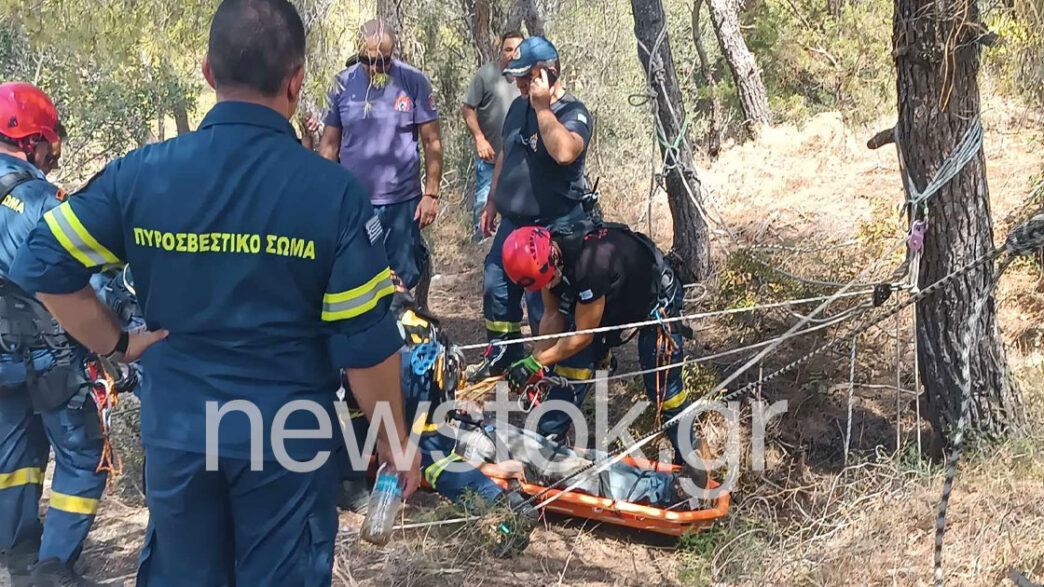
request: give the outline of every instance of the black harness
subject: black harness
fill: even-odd
[[[648,235],[634,231],[627,224],[609,222],[590,217],[579,221],[557,223],[549,227],[553,241],[558,245],[562,259],[562,282],[550,291],[559,298],[558,312],[571,317],[575,309],[577,293],[571,274],[578,260],[585,241],[600,231],[607,230],[621,231],[641,244],[653,258],[658,278],[649,284],[649,306],[646,310],[650,316],[654,316],[659,308],[670,308],[680,285],[672,266]],[[606,334],[606,342],[609,347],[619,346],[631,338],[623,339],[619,330]]]
[[[0,177],[0,197],[5,197],[13,191],[14,189],[27,182],[40,179],[28,171],[14,171],[6,174]]]
[[[0,278],[0,352],[21,357],[26,369],[26,386],[36,411],[48,411],[60,406],[82,390],[82,371],[77,364],[72,340],[40,302],[12,282]],[[0,176],[0,197],[5,197],[17,187],[40,178],[27,171],[17,171]],[[36,372],[33,361],[33,351],[48,350],[54,352],[56,363],[54,367],[44,372]]]

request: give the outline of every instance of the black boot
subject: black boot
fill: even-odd
[[[32,568],[29,584],[33,587],[100,587],[100,584],[84,578],[74,571],[71,564],[64,563],[56,558],[50,558],[39,562]]]
[[[10,550],[3,554],[2,561],[9,573],[12,587],[30,587],[30,572],[32,567],[37,561],[40,545],[40,536],[38,535],[23,540],[17,544]]]

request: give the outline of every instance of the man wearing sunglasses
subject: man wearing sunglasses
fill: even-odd
[[[333,90],[328,97],[328,110],[323,121],[325,126],[318,153],[353,172],[368,190],[384,231],[384,242],[392,268],[408,289],[415,289],[430,266],[429,252],[420,231],[434,222],[437,214],[443,160],[437,107],[430,82],[422,72],[394,57],[396,41],[392,30],[379,21],[371,21],[361,26],[359,38],[360,51],[336,78]],[[424,151],[425,175],[421,184],[419,142]],[[423,305],[425,295],[418,291],[418,301]]]
[[[522,95],[511,104],[503,125],[503,149],[496,159],[490,199],[480,217],[481,230],[487,236],[497,233],[485,262],[484,279],[484,312],[488,337],[490,341],[518,338],[521,333],[523,288],[510,280],[505,273],[501,249],[506,238],[516,228],[527,226],[547,226],[562,221],[569,222],[583,219],[585,215],[580,201],[586,191],[584,170],[588,143],[592,135],[593,119],[582,102],[562,87],[559,55],[553,44],[544,37],[530,37],[521,43],[503,73],[515,82]],[[530,324],[537,332],[543,308],[539,293],[525,294]],[[494,373],[503,372],[507,365],[523,357],[521,345],[512,345],[493,368]],[[498,213],[503,219],[497,228]]]

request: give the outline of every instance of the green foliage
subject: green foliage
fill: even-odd
[[[744,559],[756,559],[759,552],[766,550],[766,543],[758,538],[759,533],[755,527],[748,527],[748,523],[738,520],[729,525],[717,524],[702,532],[693,532],[683,535],[678,541],[678,551],[681,555],[678,571],[678,580],[683,585],[699,586],[737,581],[740,577],[723,563],[734,558],[730,553],[739,551]]]
[[[1044,105],[1044,2],[1031,2],[1017,3],[1015,9],[999,8],[987,13],[985,20],[990,30],[999,35],[999,42],[986,50],[985,66],[1003,92],[1019,96],[1039,108]]]
[[[762,0],[755,3],[743,16],[745,24],[751,27],[746,36],[750,48],[758,58],[774,111],[784,119],[797,119],[827,111],[838,111],[855,124],[867,123],[894,108],[894,70],[891,58],[892,3],[885,0],[870,0],[846,3],[837,18],[827,12],[827,2],[820,0]]]

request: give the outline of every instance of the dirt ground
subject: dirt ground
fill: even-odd
[[[342,513],[335,577],[335,585],[566,585],[589,586],[703,584],[930,584],[935,513],[942,481],[940,467],[916,458],[915,406],[908,397],[898,402],[894,391],[861,388],[856,396],[852,466],[842,466],[841,442],[848,375],[845,357],[830,355],[765,391],[791,400],[793,408],[777,427],[766,473],[743,475],[730,516],[702,538],[677,540],[581,521],[552,517],[534,533],[531,548],[517,561],[497,561],[475,548],[466,531],[423,530],[399,533],[389,547],[377,548],[356,542],[353,533],[362,520]],[[713,191],[712,206],[743,241],[809,247],[855,239],[858,243],[829,258],[839,266],[825,268],[796,254],[780,257],[788,271],[811,277],[854,274],[854,264],[867,258],[858,250],[874,227],[892,235],[898,228],[902,193],[894,147],[869,152],[863,143],[874,131],[852,133],[835,114],[816,117],[800,128],[785,126],[768,130],[758,141],[727,149],[702,175]],[[1044,581],[1044,490],[1040,455],[1044,444],[1033,427],[1025,434],[973,457],[962,471],[952,502],[946,556],[948,583],[966,585],[999,584],[1012,566]],[[994,218],[1002,219],[1031,192],[1031,178],[1044,168],[1040,121],[1021,109],[998,103],[985,110],[985,145]],[[483,246],[468,244],[466,224],[458,218],[445,221],[433,237],[437,270],[430,305],[459,343],[479,342],[483,337],[481,298]],[[1030,408],[1039,405],[1044,369],[1035,329],[1044,306],[1039,269],[1028,266],[1015,269],[999,290],[1000,321],[1011,343],[1011,357]],[[146,510],[132,497],[105,498],[81,564],[93,578],[131,580],[147,517]],[[859,360],[859,380],[868,384],[895,385],[895,343],[881,332],[872,336]],[[742,340],[735,323],[721,321],[697,325],[699,353],[722,350]],[[664,195],[654,201],[654,234],[661,243],[669,242],[670,221]],[[908,322],[901,322],[906,339],[900,346],[903,386],[913,386]],[[408,507],[407,518],[421,519],[439,500],[421,495]],[[613,387],[615,401],[622,408],[635,396],[634,385]],[[715,303],[713,282],[707,296],[692,308],[709,308]],[[730,247],[725,236],[716,241],[720,261]],[[633,365],[633,356],[624,352],[621,371]],[[713,445],[718,442],[711,424],[705,432]],[[785,347],[784,358],[805,347]]]

